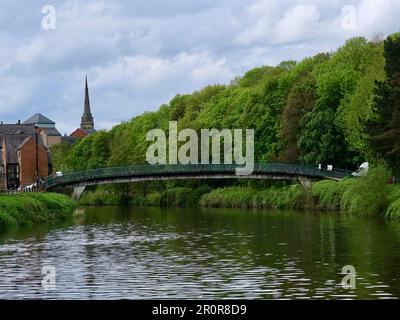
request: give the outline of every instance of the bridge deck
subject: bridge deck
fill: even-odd
[[[76,172],[69,172],[65,173],[61,176],[51,176],[45,179],[43,186],[44,189],[51,189],[60,186],[74,186],[100,183],[105,180],[109,181],[116,180],[127,180],[130,178],[148,180],[151,176],[153,181],[158,177],[161,179],[172,179],[182,177],[208,177],[212,178],[214,175],[220,177],[235,177],[235,169],[241,166],[234,164],[221,164],[217,165],[213,164],[207,165],[200,164],[196,165],[184,165],[179,164],[175,165],[136,165],[95,169]],[[272,177],[297,180],[300,176],[306,179],[327,179],[340,180],[351,174],[351,171],[338,169],[330,170],[309,166],[289,164],[265,163],[257,163],[251,176],[236,176],[237,178]]]

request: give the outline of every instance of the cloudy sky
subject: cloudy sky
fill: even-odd
[[[69,133],[79,125],[83,106],[83,94],[84,76],[88,75],[92,109],[97,129],[106,128],[148,110],[154,110],[177,94],[189,93],[209,84],[229,83],[231,79],[253,67],[263,65],[274,65],[285,59],[299,59],[324,51],[333,51],[349,37],[360,35],[370,38],[377,33],[386,35],[400,30],[398,15],[400,11],[400,0],[159,0],[83,1],[29,0],[0,0],[0,120],[11,123],[25,119],[39,111],[55,121],[60,132]],[[44,5],[53,5],[56,14],[55,29],[47,29],[53,20],[42,10]]]

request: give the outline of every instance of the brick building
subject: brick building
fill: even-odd
[[[36,161],[38,161],[38,171],[39,177],[44,177],[48,176],[51,172],[52,168],[51,167],[50,154],[48,150],[43,143],[38,144],[37,155],[38,155],[36,160],[36,142],[34,137],[28,137],[22,142],[18,148],[17,152],[19,164],[19,168],[20,174],[19,180],[20,185],[27,185],[31,184],[36,181]]]
[[[43,142],[43,139],[34,124],[22,124],[19,122],[16,124],[0,124],[0,190],[9,189],[16,189],[22,185],[28,185],[36,182],[37,176],[37,167],[39,177],[44,177],[50,174],[52,170],[52,166],[50,152]]]

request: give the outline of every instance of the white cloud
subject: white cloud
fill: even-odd
[[[319,21],[320,15],[317,7],[312,4],[300,4],[291,6],[285,10],[277,11],[273,1],[260,0],[251,6],[247,10],[251,18],[252,23],[242,32],[237,36],[236,40],[239,45],[247,46],[257,44],[281,44],[301,41],[307,38],[316,31],[321,32],[320,28],[325,26],[321,26]]]
[[[34,62],[37,59],[44,53],[44,43],[38,38],[37,38],[32,41],[26,45],[24,45],[18,48],[15,53],[15,59],[17,63],[24,63],[26,64]]]
[[[212,60],[208,55],[202,55],[198,61],[196,58],[196,62],[201,61],[203,62],[200,65],[196,64],[191,73],[193,80],[197,83],[203,85],[219,83],[226,83],[236,75],[232,71],[227,64],[225,59]]]
[[[302,40],[310,34],[310,33],[314,33],[315,27],[318,27],[319,14],[318,10],[315,6],[311,4],[305,5],[297,5],[291,8],[284,14],[283,19],[274,27],[273,37],[275,41],[281,43],[290,42],[294,42]]]
[[[380,31],[385,32],[388,28],[395,26],[399,29],[398,20],[398,14],[400,11],[400,1],[396,0],[362,0],[356,8],[357,18],[357,29],[362,32],[376,32]]]
[[[205,85],[209,83],[228,83],[234,74],[227,65],[226,60],[222,59],[214,59],[206,52],[190,54],[183,52],[170,58],[162,58],[139,55],[121,57],[116,63],[112,63],[104,67],[99,67],[94,70],[99,76],[94,82],[103,88],[120,86],[124,84],[131,86],[133,91],[135,88],[148,89],[163,83],[170,83],[178,78],[184,79],[184,82],[191,82],[195,85]]]
[[[1,83],[0,92],[0,115],[2,122],[4,117],[10,113],[15,114],[15,118],[10,122],[16,122],[19,117],[20,112],[23,110],[23,106],[25,103],[29,103],[29,93],[24,90],[25,86],[21,86],[21,80],[18,78],[13,76],[5,77],[0,75],[0,85]],[[31,82],[29,85],[34,86]]]
[[[247,11],[251,14],[265,17],[271,15],[271,14],[276,8],[277,3],[276,1],[264,0],[259,0],[254,2],[246,8],[246,12]]]

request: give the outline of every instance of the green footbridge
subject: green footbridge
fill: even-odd
[[[351,171],[339,169],[327,170],[312,166],[276,163],[256,163],[252,173],[248,175],[236,175],[236,169],[242,167],[235,164],[194,164],[184,165],[180,164],[172,165],[136,165],[116,167],[103,168],[74,172],[68,172],[58,175],[47,177],[41,185],[41,190],[54,191],[58,189],[73,188],[82,191],[76,191],[82,193],[85,187],[92,185],[123,183],[140,181],[163,180],[190,179],[256,179],[279,180],[295,180],[307,185],[312,181],[321,179],[340,180],[351,175]]]

